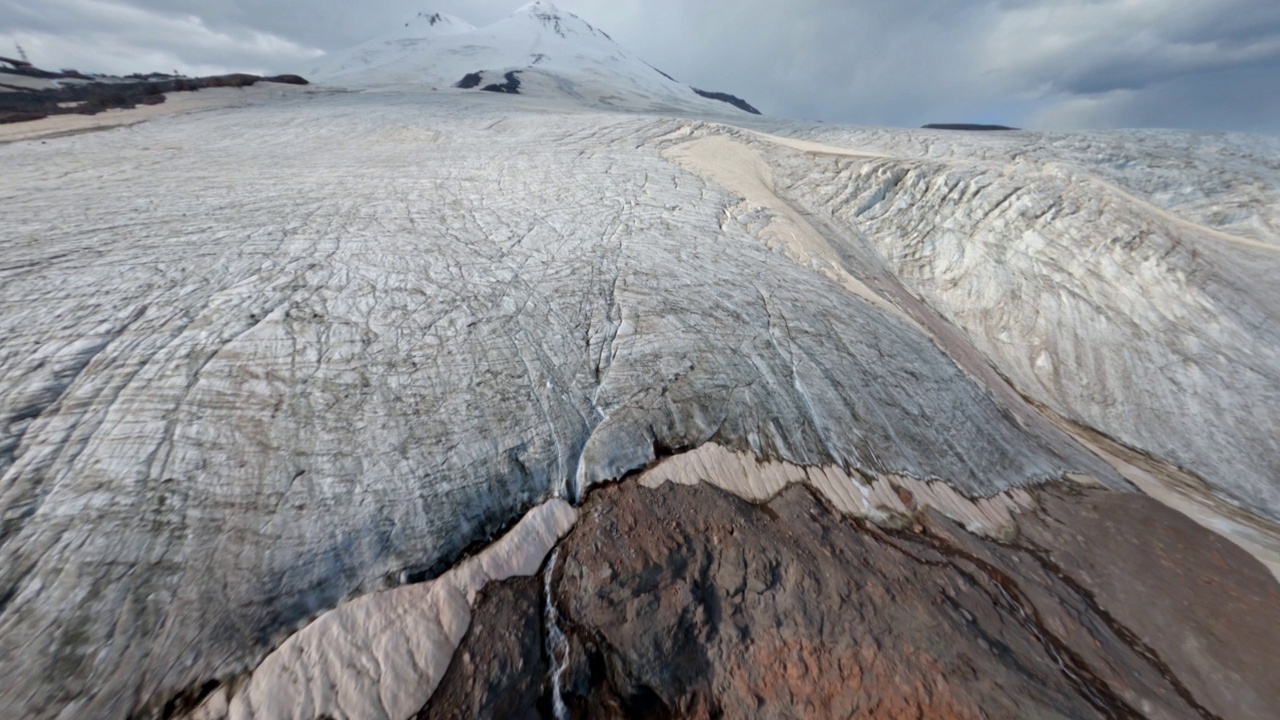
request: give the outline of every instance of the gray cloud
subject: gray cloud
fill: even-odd
[[[1147,85],[1141,90],[1118,90],[1096,94],[1067,96],[1034,111],[1029,118],[1029,125],[1049,129],[1069,129],[1087,127],[1138,127],[1183,128],[1206,130],[1235,130],[1280,134],[1280,94],[1276,87],[1280,67],[1257,66],[1186,75]]]
[[[739,94],[772,115],[867,124],[914,125],[932,121],[1000,122],[1035,127],[1166,126],[1280,132],[1280,5],[1273,0],[990,0],[959,3],[946,0],[698,0],[564,0],[558,4],[608,30],[614,38],[661,69],[690,84]],[[324,0],[304,4],[283,0],[0,0],[10,30],[0,30],[0,44],[24,39],[38,62],[108,71],[166,69],[306,70],[316,49],[332,50],[359,42],[426,8],[447,12],[483,26],[518,7],[522,0],[385,0],[376,6]]]
[[[1269,0],[1107,0],[1063,5],[1040,2],[1005,3],[999,20],[984,40],[980,72],[1010,92],[1034,99],[1035,107],[1026,115],[1028,125],[1066,129],[1076,127],[1175,127],[1280,133],[1280,6]]]
[[[1006,8],[984,39],[982,57],[985,73],[1003,78],[1009,85],[1086,95],[1126,89],[1139,89],[1192,73],[1210,72],[1280,63],[1280,7],[1271,0],[1108,0],[1073,4],[1025,3]]]
[[[211,74],[233,70],[260,71],[277,64],[298,62],[318,56],[322,52],[304,43],[245,25],[214,25],[198,15],[154,11],[124,2],[109,0],[0,0],[0,13],[10,20],[10,29],[0,30],[0,45],[6,52],[20,44],[37,65],[59,68],[69,67],[88,72],[124,73],[142,71],[165,71],[176,69],[192,74]]]

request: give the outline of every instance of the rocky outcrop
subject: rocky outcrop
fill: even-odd
[[[521,71],[508,71],[503,76],[503,82],[499,83],[493,83],[486,85],[481,88],[482,91],[509,94],[519,94],[519,90],[521,83],[519,76]]]
[[[696,88],[692,88],[695,93],[705,98],[716,100],[729,104],[745,112],[756,115],[761,115],[760,111],[741,98],[728,93],[713,91],[707,91]]]
[[[89,78],[78,74],[70,76],[65,73],[42,73],[39,77],[55,80],[84,80],[43,89],[12,88],[12,92],[0,92],[0,123],[28,121],[61,114],[94,114],[110,109],[123,109],[164,102],[166,92],[191,92],[206,88],[229,87],[247,87],[262,82],[302,85],[308,84],[308,80],[296,75],[281,75],[266,77],[242,73],[192,78],[161,75]],[[0,86],[5,85],[5,75],[15,71],[0,71]]]
[[[418,720],[472,720],[480,718],[502,718],[520,720],[552,717],[550,674],[552,670],[545,647],[546,641],[543,622],[544,592],[541,578],[523,578],[493,584],[482,592],[473,611],[471,625],[460,649],[427,705],[418,715]]]
[[[1019,515],[1020,544],[1034,549],[1042,565],[1073,584],[1145,648],[1144,652],[1167,676],[1174,677],[1211,714],[1225,718],[1268,718],[1280,708],[1280,684],[1275,683],[1280,644],[1280,586],[1262,565],[1223,538],[1200,527],[1184,515],[1143,496],[1095,491],[1073,492],[1060,488],[1036,493],[1042,511]]]
[[[464,77],[452,86],[461,89],[472,89],[478,87],[482,81],[482,73],[478,72],[474,72],[464,75]]]
[[[571,717],[954,718],[1188,718],[1267,719],[1280,700],[1267,657],[1280,640],[1280,591],[1252,557],[1142,495],[1062,487],[1037,491],[1041,512],[1018,515],[1026,533],[1013,545],[980,539],[929,510],[916,517],[916,525],[892,532],[848,519],[802,486],[791,486],[766,504],[752,504],[706,485],[649,487],[626,483],[596,490],[585,504],[579,523],[563,542],[549,587],[569,644],[562,696]],[[550,668],[531,656],[545,641],[528,619],[540,609],[533,584],[503,585],[504,604],[493,604],[464,640],[445,681],[422,717],[502,717],[494,709],[519,697],[524,717],[547,716]],[[494,624],[512,629],[500,641]]]
[[[994,124],[958,123],[932,123],[923,125],[922,129],[950,130],[963,131],[1011,131],[1019,129],[1013,127]]]

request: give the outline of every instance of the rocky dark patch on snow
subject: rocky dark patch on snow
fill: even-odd
[[[1023,518],[1024,534],[1012,545],[981,539],[928,510],[909,528],[892,532],[842,518],[806,489],[793,486],[765,505],[754,505],[707,486],[645,488],[634,482],[594,490],[577,526],[563,542],[550,587],[570,644],[563,696],[571,718],[687,717],[1016,718],[1262,718],[1280,701],[1262,658],[1280,639],[1280,594],[1264,569],[1242,551],[1145,496],[1100,490],[1046,489],[1043,513]],[[544,641],[535,581],[508,581],[477,605],[476,620],[424,717],[549,717],[548,663],[534,654]]]
[[[511,94],[519,94],[519,89],[521,84],[518,76],[521,71],[509,71],[504,76],[506,82],[490,84],[481,88],[482,91]]]
[[[761,115],[760,111],[752,106],[744,100],[733,95],[726,93],[711,91],[706,91],[696,88],[692,88],[697,94],[705,98],[716,100],[730,104],[739,109],[752,114]]]
[[[562,38],[567,38],[568,36],[562,24],[561,19],[558,13],[542,9],[540,5],[538,9],[531,11],[532,16],[549,28],[557,35]]]
[[[1016,131],[1018,128],[1001,125],[962,123],[940,123],[936,124],[925,124],[922,129],[969,131]]]
[[[675,82],[679,82],[675,78],[661,70],[647,63],[645,64],[652,69],[660,75],[670,81]]]
[[[248,87],[260,82],[269,82],[304,85],[309,82],[296,74],[265,77],[248,74],[232,74],[194,78],[157,74],[116,77],[89,77],[73,71],[57,73],[30,68],[18,68],[13,70],[0,69],[0,86],[9,92],[0,92],[0,123],[22,122],[60,114],[94,114],[109,109],[164,103],[165,93],[194,91],[218,87]],[[5,75],[17,75],[39,79],[88,81],[60,84],[55,87],[34,89],[5,82]]]
[[[482,81],[482,74],[478,72],[466,74],[461,80],[454,84],[454,87],[462,89],[473,89],[480,85]]]

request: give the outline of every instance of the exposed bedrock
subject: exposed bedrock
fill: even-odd
[[[759,116],[761,112],[744,100],[731,94],[717,91],[707,91],[696,88],[692,88],[694,92],[703,97],[727,103],[744,111]]]
[[[544,592],[541,578],[521,578],[495,584],[483,591],[473,611],[472,623],[465,640],[466,647],[458,651],[428,704],[418,715],[419,720],[440,719],[506,718],[517,720],[552,717],[550,673],[551,669],[546,652],[543,620]]]
[[[69,114],[95,114],[109,109],[132,108],[142,104],[156,104],[164,102],[166,93],[195,91],[206,88],[235,87],[248,87],[260,82],[306,85],[309,81],[297,75],[280,75],[269,77],[240,73],[192,78],[161,75],[101,78],[91,82],[63,84],[45,88],[8,87],[13,92],[0,92],[0,123],[36,120],[52,115]],[[50,74],[55,78],[84,78],[78,74],[36,72],[37,76]],[[12,72],[0,72],[0,86],[5,86]]]
[[[569,645],[562,696],[571,717],[1110,718],[1259,719],[1272,717],[1280,702],[1274,649],[1280,641],[1280,589],[1258,562],[1227,542],[1144,496],[1061,486],[1036,491],[1042,511],[1020,515],[1018,544],[1003,544],[970,534],[929,510],[910,528],[891,532],[842,516],[807,488],[791,485],[766,504],[752,504],[708,485],[647,487],[628,481],[593,491],[573,531],[562,541],[549,586]],[[533,627],[545,600],[528,580],[490,586],[474,615],[473,625],[423,717],[501,717],[498,708],[517,708],[516,717],[546,717],[552,702],[547,660],[535,660],[529,646],[543,647],[545,626]]]

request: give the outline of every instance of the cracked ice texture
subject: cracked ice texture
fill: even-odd
[[[737,200],[663,160],[654,140],[680,126],[674,121],[621,116],[526,112],[492,100],[384,93],[377,102],[339,94],[159,120],[129,129],[0,148],[5,168],[0,303],[0,607],[0,701],[23,717],[76,713],[118,718],[213,678],[228,678],[253,666],[283,638],[322,611],[405,578],[429,577],[549,495],[569,493],[576,478],[608,479],[645,466],[657,447],[691,447],[710,439],[800,464],[838,462],[852,469],[946,479],[969,494],[984,494],[1082,469],[1022,432],[928,340],[899,320],[718,219]]]
[[[969,341],[1024,393],[1057,413],[1196,473],[1227,498],[1274,519],[1280,518],[1280,334],[1280,233],[1280,148],[1273,139],[1230,135],[1142,132],[1063,136],[1018,133],[1000,137],[878,131],[829,131],[816,136],[899,156],[860,162],[830,159],[822,166],[792,165],[783,186],[814,212],[830,218],[855,239],[850,251],[872,246],[889,270],[930,306],[964,331]]]
[[[876,151],[895,157],[928,159],[963,164],[983,163],[1089,175],[1108,182],[1194,223],[1272,244],[1280,244],[1280,138],[1233,133],[1210,133],[1158,130],[1135,130],[1082,133],[963,133],[864,128],[824,128],[800,130],[800,134],[840,145]]]

